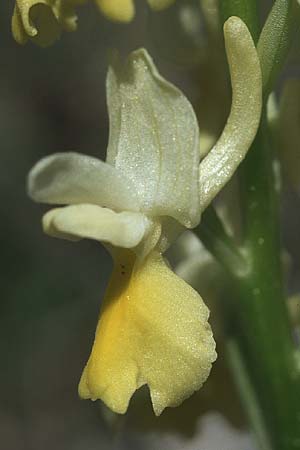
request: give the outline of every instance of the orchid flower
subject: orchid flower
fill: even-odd
[[[100,399],[116,413],[125,413],[133,393],[143,385],[148,384],[155,414],[159,415],[165,407],[178,405],[203,385],[216,358],[215,345],[208,319],[209,312],[200,295],[170,269],[161,255],[181,231],[198,225],[201,213],[230,178],[245,155],[257,131],[261,109],[261,77],[258,57],[248,29],[239,18],[233,17],[225,23],[224,32],[233,92],[231,112],[224,130],[216,145],[200,164],[198,126],[193,109],[184,95],[160,75],[146,50],[142,49],[132,52],[124,65],[117,59],[109,69],[107,79],[107,94],[110,128],[106,162],[76,153],[60,153],[44,158],[34,166],[29,175],[28,190],[32,200],[55,205],[68,205],[52,209],[43,216],[44,231],[52,236],[74,240],[88,238],[103,242],[111,252],[114,262],[114,270],[103,303],[93,347],[79,384],[79,395],[85,399]]]
[[[58,39],[62,30],[69,31],[75,31],[77,27],[77,15],[75,11],[76,7],[87,2],[87,0],[16,0],[15,6],[12,19],[12,32],[16,41],[21,44],[25,44],[30,39],[37,44],[43,47],[50,45]],[[95,0],[95,2],[101,12],[109,19],[113,21],[126,23],[131,21],[134,17],[135,13],[135,9],[133,0]],[[155,11],[159,11],[171,5],[174,0],[147,0],[150,7]]]

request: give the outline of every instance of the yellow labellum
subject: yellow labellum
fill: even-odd
[[[84,370],[79,386],[79,395],[85,399],[100,399],[116,413],[125,413],[131,397],[136,390],[146,383],[149,387],[154,411],[157,416],[168,406],[176,406],[200,388],[209,375],[212,362],[216,359],[215,346],[208,320],[209,312],[198,293],[170,270],[159,253],[154,251],[141,263],[137,262],[135,255],[129,251],[120,251],[115,261],[115,268],[105,297],[93,347],[89,360]]]

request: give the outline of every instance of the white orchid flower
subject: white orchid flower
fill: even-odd
[[[50,210],[42,219],[45,232],[54,236],[70,239],[91,238],[108,244],[115,262],[115,267],[103,303],[93,348],[79,384],[79,393],[82,398],[100,399],[115,412],[124,413],[134,392],[144,384],[148,384],[155,414],[159,415],[165,407],[178,405],[204,383],[216,357],[214,341],[208,320],[209,312],[198,293],[171,271],[164,261],[162,254],[179,230],[195,227],[199,222],[201,213],[231,176],[245,155],[256,133],[261,111],[261,78],[258,57],[250,35],[244,23],[239,18],[230,18],[225,25],[225,39],[232,80],[233,102],[229,119],[220,140],[200,164],[198,125],[191,105],[180,91],[160,76],[149,55],[143,49],[133,52],[124,66],[117,61],[108,71],[107,89],[110,131],[106,162],[75,153],[63,153],[44,158],[30,171],[28,183],[29,194],[35,201],[64,206]]]

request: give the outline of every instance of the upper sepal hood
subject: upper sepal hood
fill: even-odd
[[[132,53],[124,65],[117,58],[109,69],[107,80],[108,107],[110,120],[110,131],[106,162],[74,152],[60,153],[44,158],[33,167],[28,178],[28,193],[35,201],[53,204],[91,204],[110,208],[115,211],[127,211],[140,212],[152,219],[168,216],[187,228],[196,226],[200,219],[199,182],[199,131],[197,121],[192,107],[184,95],[175,87],[160,76],[146,50],[141,49]],[[79,217],[77,213],[74,218]]]
[[[142,203],[141,211],[154,216],[171,216],[187,227],[193,227],[197,225],[200,219],[199,184],[199,131],[196,116],[190,103],[181,91],[161,77],[146,50],[141,49],[131,53],[124,65],[117,56],[108,71],[107,84],[107,93],[110,122],[110,135],[107,156],[107,162],[113,165],[133,183]]]

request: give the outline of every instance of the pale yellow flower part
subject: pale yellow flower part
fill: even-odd
[[[133,0],[95,0],[101,12],[109,19],[113,21],[126,23],[131,21],[135,15],[135,8]],[[156,11],[160,11],[170,6],[175,0],[146,0],[151,8]]]
[[[75,12],[75,7],[86,2],[86,0],[16,0],[15,6],[12,19],[12,32],[15,39],[19,44],[25,44],[30,39],[37,44],[43,47],[53,44],[60,36],[62,30],[69,31],[75,31],[77,27],[77,16]]]
[[[142,48],[132,53],[124,64],[119,60],[108,70],[107,89],[110,131],[106,162],[73,152],[55,154],[42,159],[32,169],[28,178],[28,193],[35,201],[61,206],[50,210],[43,216],[43,229],[49,235],[74,241],[87,238],[103,242],[111,252],[115,260],[115,269],[101,315],[94,348],[80,386],[82,397],[102,400],[115,411],[124,413],[135,390],[143,384],[148,384],[156,414],[160,414],[165,407],[177,405],[201,386],[207,377],[215,357],[215,345],[208,319],[208,311],[200,296],[165,265],[162,254],[183,228],[197,225],[200,219],[199,178],[199,131],[194,112],[189,102],[179,90],[161,77],[147,52]]]
[[[12,33],[16,41],[20,44],[25,44],[29,39],[43,47],[53,44],[60,36],[62,31],[75,31],[77,28],[77,15],[74,8],[85,3],[89,0],[16,0],[15,6],[12,19]],[[127,23],[131,21],[135,15],[135,6],[133,0],[94,0],[101,13],[109,19],[116,22]],[[171,5],[174,0],[148,0],[150,7],[154,10],[159,11]]]
[[[143,263],[138,263],[133,252],[123,250],[117,253],[114,271],[106,293],[91,355],[82,375],[79,387],[79,395],[85,399],[102,399],[107,406],[117,413],[125,413],[131,397],[136,389],[147,383],[149,387],[154,411],[157,416],[167,407],[178,405],[195,391],[199,389],[207,378],[211,369],[212,362],[216,359],[215,345],[208,321],[209,312],[199,294],[169,269],[159,252],[153,251]]]
[[[200,197],[203,211],[209,205],[212,200],[232,176],[245,156],[256,135],[260,120],[262,105],[262,79],[259,58],[249,30],[242,20],[232,15],[224,24],[224,32],[226,52],[231,76],[232,90],[232,101],[230,113],[223,131],[217,142],[205,158],[200,163]]]
[[[52,209],[43,216],[43,228],[46,233],[54,237],[62,237],[73,241],[82,238],[88,238],[110,243],[118,247],[129,248],[135,247],[140,243],[152,222],[144,215],[140,213],[127,212],[125,211],[118,213],[109,209],[90,204],[80,204],[65,207]],[[131,233],[133,228],[136,233]]]
[[[102,13],[109,19],[113,21],[126,23],[131,21],[134,17],[135,13],[135,9],[133,0],[94,0]]]

